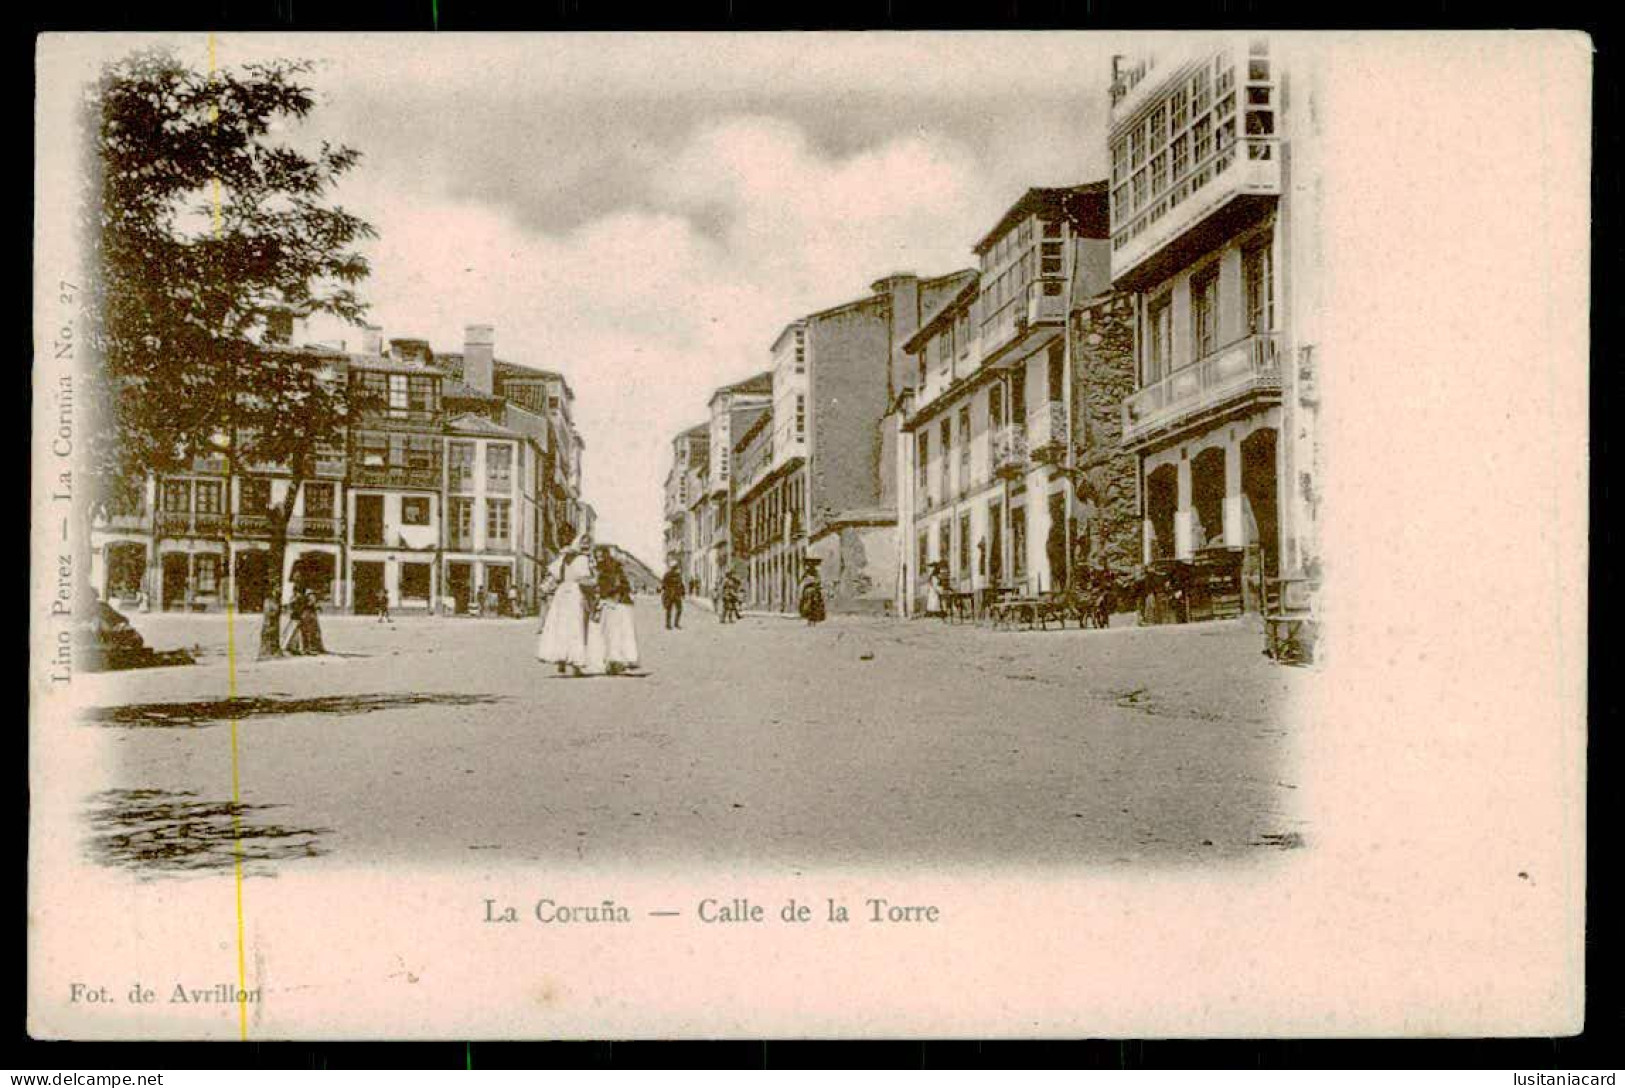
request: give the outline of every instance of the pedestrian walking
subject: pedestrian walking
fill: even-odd
[[[622,565],[609,548],[599,547],[595,561],[597,572],[597,623],[589,623],[588,672],[601,663],[602,671],[608,675],[620,675],[637,667],[639,660],[634,621],[634,604],[631,584]]]
[[[734,571],[730,570],[723,580],[721,592],[721,608],[720,619],[722,623],[737,622],[741,617],[743,590],[742,582]]]
[[[538,660],[556,665],[559,674],[583,675],[588,662],[586,641],[590,600],[596,575],[592,564],[590,535],[584,530],[564,550],[549,568],[548,580],[545,586],[551,597],[539,636],[536,655]]]
[[[822,584],[818,575],[818,560],[808,559],[800,584],[798,596],[799,614],[811,625],[821,622],[825,619],[825,605]]]
[[[386,588],[380,587],[375,594],[375,605],[378,617],[378,622],[382,623],[386,622],[393,623],[389,607],[388,592]]]
[[[661,597],[665,615],[665,629],[680,629],[685,593],[684,580],[677,564],[674,560],[663,576],[661,586]]]

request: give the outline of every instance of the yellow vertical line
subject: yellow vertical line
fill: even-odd
[[[230,742],[237,962],[239,980],[237,1001],[241,1039],[246,1042],[248,1035],[245,932],[243,902],[243,862],[241,832],[241,802],[238,718],[234,714],[230,718]],[[226,560],[228,567],[225,583],[233,590],[226,598],[228,667],[228,699],[237,698],[234,591],[236,587],[232,571],[231,503],[230,486],[235,472],[228,472],[225,501],[226,525]],[[221,183],[217,177],[211,181],[213,234],[218,238],[223,226]],[[217,68],[215,36],[211,31],[208,35],[209,74],[212,81]],[[211,107],[211,123],[218,122],[218,105]],[[228,470],[236,466],[228,464]]]

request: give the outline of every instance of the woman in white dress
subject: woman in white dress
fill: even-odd
[[[589,627],[589,658],[601,653],[604,670],[611,675],[621,674],[638,666],[639,658],[634,623],[634,606],[630,582],[621,564],[606,547],[597,551],[599,621]]]
[[[554,587],[537,645],[537,660],[556,664],[560,675],[571,669],[577,677],[584,674],[590,664],[587,644],[589,599],[597,576],[592,564],[590,539],[584,531],[560,555],[549,568],[548,582]]]

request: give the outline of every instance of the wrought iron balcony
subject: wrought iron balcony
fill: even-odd
[[[440,465],[425,467],[412,467],[397,465],[354,465],[352,472],[352,482],[360,486],[438,489],[441,483]]]
[[[270,535],[270,520],[268,515],[262,513],[236,514],[233,519],[233,534],[238,537],[261,537]]]
[[[305,516],[290,518],[287,535],[291,539],[316,540],[337,540],[341,534],[338,519],[331,517],[317,517]]]
[[[1276,334],[1255,334],[1234,342],[1130,396],[1123,404],[1123,441],[1125,445],[1144,442],[1205,419],[1252,398],[1279,399],[1280,383]]]
[[[994,474],[1002,478],[1016,477],[1026,472],[1029,464],[1028,440],[1025,426],[1007,424],[994,431],[991,451]]]

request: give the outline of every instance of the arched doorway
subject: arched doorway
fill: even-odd
[[[1249,544],[1258,544],[1264,577],[1273,579],[1278,576],[1279,533],[1277,487],[1277,431],[1272,428],[1261,428],[1241,442],[1243,509]]]
[[[257,612],[262,610],[269,587],[268,568],[268,554],[265,550],[251,549],[237,553],[234,560],[237,595],[236,607],[239,612]]]
[[[184,552],[167,552],[161,558],[161,607],[165,610],[186,608],[189,582],[190,558],[189,554]]]
[[[1192,552],[1208,547],[1219,547],[1225,543],[1223,512],[1226,485],[1225,480],[1225,452],[1223,448],[1210,447],[1198,453],[1191,463],[1192,512],[1191,529]]]
[[[324,551],[309,551],[300,554],[293,565],[291,576],[296,585],[302,584],[308,588],[319,605],[334,604],[334,585],[336,578],[336,558],[332,553]]]
[[[1150,526],[1149,556],[1153,560],[1173,559],[1176,554],[1175,532],[1174,528],[1178,497],[1177,467],[1171,464],[1164,464],[1146,477],[1146,516]]]
[[[146,546],[140,543],[127,541],[108,544],[106,550],[106,571],[105,600],[120,599],[133,600],[141,594],[146,572]]]

